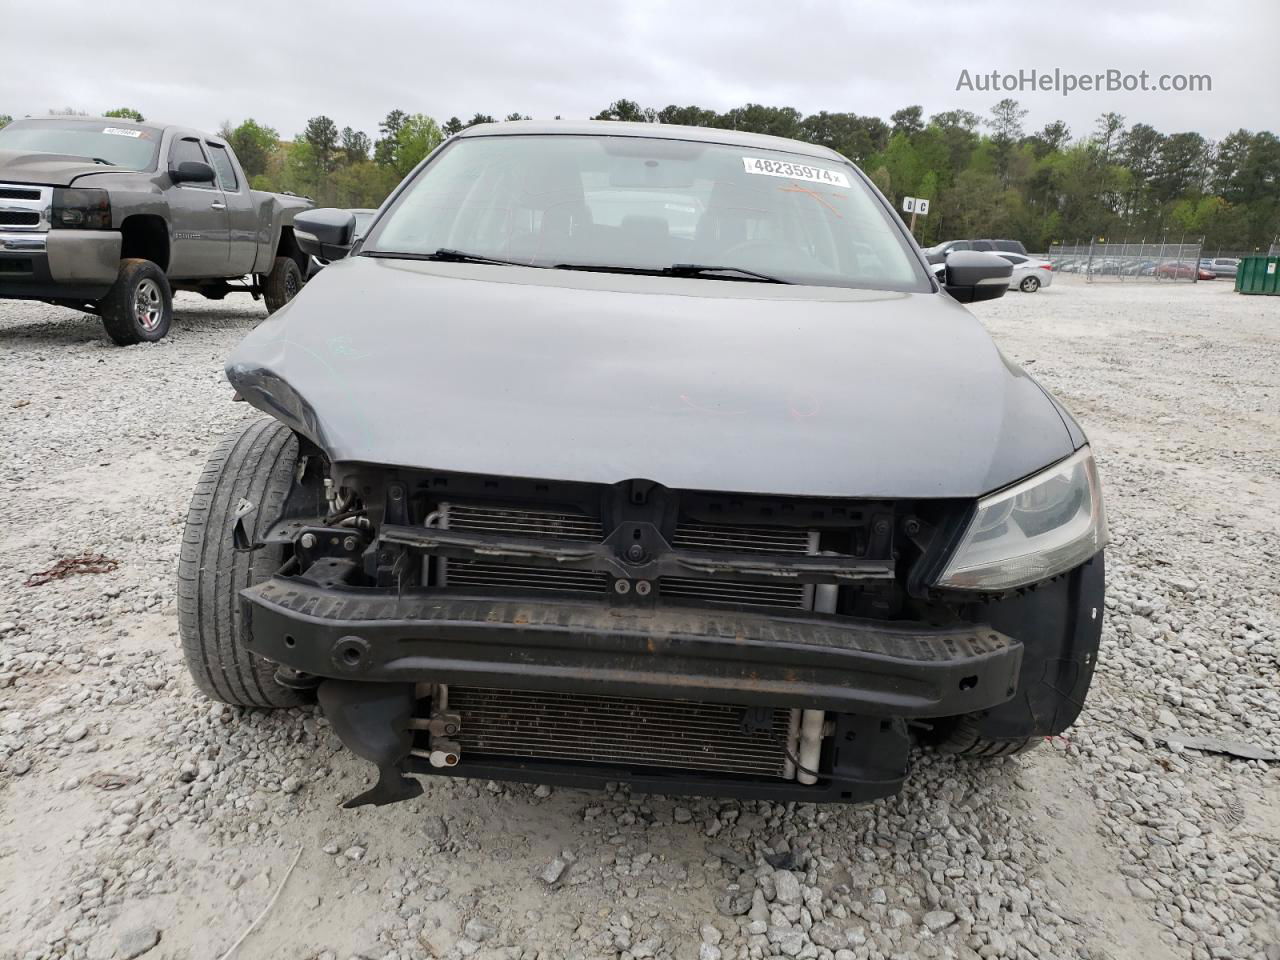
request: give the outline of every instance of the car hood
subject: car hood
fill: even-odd
[[[295,299],[249,334],[228,360],[227,377],[242,397],[314,441],[334,461],[608,484],[642,478],[673,488],[840,497],[974,497],[1011,483],[1073,452],[1072,438],[1055,404],[1026,373],[1003,357],[977,320],[947,296],[406,261],[356,257],[324,269]]]
[[[104,164],[98,164],[80,157],[16,150],[0,150],[0,182],[19,183],[37,185],[68,186],[81,176],[125,169]]]

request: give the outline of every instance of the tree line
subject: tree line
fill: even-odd
[[[856,162],[897,207],[905,195],[930,199],[930,214],[916,226],[921,243],[964,237],[1010,237],[1040,251],[1054,242],[1101,237],[1114,241],[1204,238],[1208,248],[1266,249],[1280,229],[1280,140],[1275,133],[1240,129],[1215,142],[1196,132],[1166,133],[1113,112],[1103,113],[1092,130],[1077,137],[1060,119],[1031,132],[1025,129],[1026,108],[1008,97],[996,103],[985,117],[967,110],[949,110],[926,117],[920,105],[905,106],[887,118],[826,111],[805,115],[793,108],[749,104],[722,112],[695,106],[644,107],[629,99],[614,100],[592,119],[683,124],[761,133],[826,145]],[[255,188],[308,195],[324,206],[375,207],[418,162],[447,137],[475,124],[497,122],[494,116],[478,113],[465,122],[455,115],[442,124],[424,114],[395,109],[380,122],[376,138],[319,114],[292,140],[251,118],[219,131],[233,146]],[[121,108],[106,115],[142,119],[136,110]],[[515,112],[503,120],[529,119]]]

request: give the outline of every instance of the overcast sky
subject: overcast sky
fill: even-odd
[[[445,119],[475,114],[588,117],[620,96],[651,106],[692,104],[722,110],[748,102],[887,116],[904,105],[922,103],[927,114],[961,107],[986,115],[992,103],[1008,94],[1029,107],[1028,131],[1063,118],[1076,136],[1087,132],[1100,112],[1114,110],[1166,132],[1194,130],[1216,139],[1236,128],[1280,130],[1280,99],[1275,90],[1280,0],[1234,0],[1218,4],[1172,0],[1060,0],[1044,3],[973,0],[903,0],[611,2],[462,0],[223,0],[203,4],[132,0],[0,0],[0,20],[22,29],[6,45],[0,77],[0,112],[19,116],[70,106],[94,113],[127,104],[154,118],[210,129],[251,116],[291,137],[319,112],[376,136],[377,122],[392,107]],[[1211,93],[1004,92],[956,91],[961,72],[1034,70],[1085,73],[1114,69],[1127,73],[1210,74]]]

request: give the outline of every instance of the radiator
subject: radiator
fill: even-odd
[[[447,710],[461,717],[461,729],[457,737],[464,763],[468,756],[483,755],[554,760],[625,767],[656,768],[784,778],[788,775],[786,748],[790,710],[782,709],[750,710],[744,707],[690,702],[449,686]]]

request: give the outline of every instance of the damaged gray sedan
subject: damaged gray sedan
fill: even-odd
[[[1103,606],[1105,521],[1097,471],[1083,432],[1058,401],[1002,354],[962,304],[1005,294],[1011,267],[988,253],[952,252],[937,279],[886,201],[850,161],[820,146],[733,132],[635,123],[507,123],[472,127],[439,147],[403,182],[358,241],[350,212],[301,212],[294,230],[304,251],[333,263],[238,346],[225,368],[238,397],[267,414],[223,442],[209,462],[190,507],[179,576],[182,648],[203,692],[234,705],[281,707],[319,700],[341,741],[380,770],[375,787],[349,803],[384,803],[417,795],[420,773],[587,786],[620,780],[638,790],[810,801],[862,801],[894,793],[908,774],[912,740],[970,756],[1006,756],[1067,728],[1081,711],[1095,667]]]

